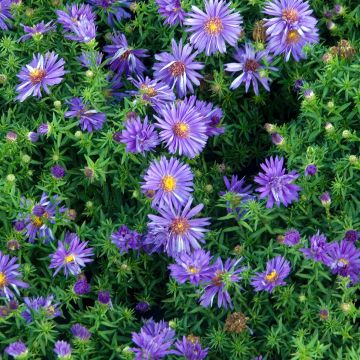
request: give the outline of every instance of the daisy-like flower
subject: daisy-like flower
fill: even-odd
[[[77,24],[82,20],[86,20],[93,23],[95,22],[95,16],[92,10],[90,5],[80,4],[81,5],[76,4],[66,5],[66,11],[61,10],[57,10],[56,13],[58,17],[58,23],[62,24],[65,31],[72,31],[73,26]]]
[[[270,293],[273,291],[276,286],[282,286],[287,284],[283,281],[289,274],[291,270],[290,263],[285,258],[281,256],[277,256],[267,262],[265,272],[259,272],[253,277],[250,284],[254,287],[255,291],[266,291]]]
[[[293,246],[297,245],[300,241],[301,237],[300,233],[296,230],[294,229],[290,229],[285,233],[283,243],[289,246]]]
[[[327,239],[326,236],[317,231],[317,233],[310,238],[310,248],[303,248],[299,250],[304,254],[307,259],[312,259],[317,262],[321,262],[325,263],[326,257],[327,252],[329,248],[329,243],[327,243]]]
[[[125,125],[125,129],[122,130],[120,138],[120,142],[126,144],[126,152],[136,153],[140,153],[144,156],[147,151],[153,151],[156,146],[160,143],[159,137],[154,125],[148,123],[147,115],[142,122],[139,116],[135,117],[136,116],[127,118]]]
[[[57,250],[52,254],[50,255],[51,261],[49,268],[56,269],[53,275],[54,277],[62,268],[66,277],[70,274],[73,275],[77,275],[81,273],[81,268],[85,267],[87,263],[94,261],[90,258],[93,256],[93,248],[86,248],[88,242],[80,242],[79,238],[76,234],[72,233],[67,233],[63,242],[59,241]]]
[[[242,18],[238,12],[234,12],[224,0],[205,0],[205,13],[196,6],[192,6],[192,13],[190,13],[188,18],[185,19],[184,24],[190,27],[186,30],[191,33],[190,39],[190,43],[194,45],[199,51],[205,51],[205,55],[209,56],[218,51],[221,53],[226,53],[226,43],[232,46],[235,46],[239,39],[242,31]]]
[[[53,25],[51,21],[45,24],[45,22],[43,21],[39,23],[31,27],[31,26],[22,25],[24,30],[26,34],[20,37],[18,41],[25,41],[32,38],[41,38],[43,34],[52,31],[56,28],[56,25]]]
[[[119,22],[124,18],[128,18],[131,16],[127,10],[130,6],[131,2],[126,0],[90,0],[89,2],[103,10],[103,11],[107,16],[107,22],[109,26],[114,27],[116,21]]]
[[[193,175],[189,166],[172,157],[168,160],[163,156],[158,160],[154,160],[150,165],[144,178],[144,182],[141,187],[144,193],[153,193],[152,202],[153,207],[159,206],[160,207],[171,204],[175,206],[181,205],[187,202],[193,190]]]
[[[153,67],[154,71],[154,77],[168,84],[172,89],[174,86],[179,97],[185,97],[187,89],[192,94],[194,91],[193,85],[198,86],[200,85],[200,80],[203,76],[197,72],[205,67],[203,64],[195,61],[194,60],[198,53],[197,51],[193,52],[193,48],[187,43],[184,47],[181,39],[178,45],[175,41],[176,40],[172,39],[172,53],[165,52],[155,55],[156,62]]]
[[[20,94],[15,98],[21,102],[30,96],[35,96],[41,98],[42,96],[41,90],[43,89],[46,94],[50,94],[49,86],[52,86],[61,83],[66,72],[63,67],[65,63],[63,59],[58,59],[58,55],[53,52],[47,52],[44,57],[42,54],[33,55],[33,59],[29,64],[22,68],[20,72],[17,76],[22,82],[16,87],[16,91]]]
[[[359,239],[359,235],[360,235],[358,231],[351,229],[349,230],[347,230],[344,237],[344,240],[349,241],[354,243]]]
[[[242,72],[230,85],[230,89],[237,89],[243,82],[245,85],[245,89],[246,93],[252,83],[255,94],[259,96],[259,91],[258,82],[268,91],[270,91],[269,84],[269,79],[267,75],[267,70],[277,71],[276,67],[267,66],[271,63],[272,59],[266,50],[260,51],[255,50],[252,44],[248,43],[242,48],[237,48],[234,57],[234,59],[238,62],[225,64],[225,70],[229,72]]]
[[[76,323],[78,324],[74,324],[71,328],[71,331],[73,335],[73,336],[82,341],[86,341],[90,339],[91,335],[91,334],[88,329],[80,324]]]
[[[305,56],[302,51],[304,45],[319,42],[318,31],[316,27],[317,20],[311,15],[312,11],[307,1],[299,0],[271,0],[265,6],[264,13],[272,18],[266,19],[264,24],[267,29],[266,32],[268,35],[268,50],[276,55],[284,54],[287,62],[292,55],[297,62]]]
[[[185,283],[187,281],[195,285],[199,285],[199,283],[204,282],[211,280],[213,273],[213,268],[210,262],[212,258],[210,252],[206,252],[202,249],[198,249],[190,254],[185,253],[181,253],[175,258],[176,264],[169,265],[169,269],[171,272],[171,276],[175,279],[181,284]]]
[[[18,288],[27,288],[30,286],[21,280],[21,274],[18,270],[20,266],[17,262],[17,259],[18,258],[3,254],[0,250],[0,295],[4,296],[8,299],[14,297],[11,287],[19,296],[19,292]]]
[[[208,353],[208,348],[203,349],[197,337],[192,336],[183,336],[182,340],[178,340],[175,344],[176,349],[173,354],[183,357],[187,360],[202,360],[206,358]]]
[[[21,314],[28,324],[34,320],[34,316],[41,315],[48,319],[52,319],[56,317],[61,316],[62,312],[58,309],[59,303],[53,304],[54,296],[50,295],[51,296],[43,297],[41,296],[32,298],[24,297],[24,304],[26,308]]]
[[[165,19],[163,24],[168,24],[171,26],[177,25],[178,24],[182,25],[185,17],[185,12],[182,7],[181,5],[181,1],[179,0],[156,0],[156,3],[158,7],[158,11],[161,16]]]
[[[102,62],[103,57],[103,53],[96,51],[86,51],[88,52],[83,51],[81,55],[77,58],[80,62],[83,67],[91,69],[92,68],[100,67]]]
[[[74,22],[74,23],[71,27],[71,31],[66,34],[65,37],[66,38],[70,40],[79,42],[84,43],[88,43],[96,38],[96,33],[97,29],[94,21],[90,21],[84,17],[79,20],[80,21]]]
[[[205,307],[212,306],[215,298],[217,295],[217,304],[220,309],[220,307],[229,308],[227,307],[233,308],[232,301],[230,295],[228,291],[232,284],[239,282],[241,279],[239,275],[245,268],[238,268],[238,265],[242,259],[235,260],[227,259],[224,265],[222,258],[218,258],[214,264],[213,269],[211,281],[206,286],[203,294],[200,299],[200,304]]]
[[[175,207],[171,205],[160,208],[158,210],[160,216],[151,214],[148,216],[151,221],[148,225],[149,230],[158,233],[166,233],[167,235],[165,240],[164,249],[170,256],[175,256],[184,251],[189,253],[190,251],[201,248],[199,243],[204,243],[204,233],[208,231],[205,227],[209,225],[209,218],[192,218],[202,210],[204,204],[200,204],[191,209],[192,198],[190,198],[184,207],[180,206]]]
[[[131,79],[132,83],[135,85],[138,90],[128,92],[132,95],[138,96],[144,104],[149,104],[157,111],[159,111],[161,107],[167,104],[172,102],[176,99],[175,95],[173,91],[169,86],[169,85],[161,81],[155,80],[151,80],[148,76],[144,79],[139,76],[137,80]]]
[[[59,360],[67,360],[71,358],[71,351],[72,353],[71,347],[69,343],[65,341],[57,341],[54,346],[54,352]]]
[[[11,13],[11,6],[13,2],[12,0],[0,0],[0,29],[7,31],[11,26],[11,21],[13,18],[12,14]]]
[[[355,284],[359,282],[360,272],[360,250],[356,248],[353,242],[343,240],[339,243],[337,242],[329,244],[324,263],[330,268],[333,274],[338,274],[343,277],[350,277],[352,283]]]
[[[137,346],[130,349],[135,355],[135,360],[154,359],[160,359],[166,357],[174,352],[170,349],[174,341],[175,335],[175,331],[170,328],[166,322],[162,321],[157,323],[150,318],[141,329],[139,333],[132,332],[132,339],[133,343]]]
[[[21,341],[17,341],[10,344],[10,345],[5,348],[5,352],[9,355],[16,359],[26,358],[26,357],[28,353],[28,349],[26,345]]]
[[[103,129],[102,128],[106,120],[106,116],[105,114],[89,108],[88,104],[83,102],[80,98],[76,97],[69,100],[70,110],[64,113],[64,117],[75,117],[79,119],[79,124],[80,128],[84,131],[93,132],[91,131]]]
[[[107,58],[111,60],[109,60],[110,65],[110,69],[115,72],[119,75],[125,74],[127,76],[134,74],[141,76],[146,69],[140,58],[148,57],[146,49],[135,49],[129,46],[125,35],[118,32],[116,32],[109,37],[112,43],[113,44],[104,46],[104,52],[107,53]]]
[[[161,109],[157,116],[154,116],[157,121],[157,127],[161,129],[160,134],[160,139],[164,142],[170,153],[174,154],[177,152],[190,158],[194,157],[202,151],[206,144],[207,138],[207,125],[202,115],[195,107],[187,105],[185,102],[180,102],[165,107]]]
[[[112,242],[113,243],[118,247],[121,253],[126,253],[131,249],[136,250],[140,249],[141,245],[141,235],[135,231],[129,229],[126,225],[122,225],[118,230],[111,234],[111,238]]]
[[[260,193],[259,198],[262,199],[267,197],[267,208],[273,208],[274,203],[279,207],[281,203],[286,206],[298,200],[298,192],[302,189],[298,186],[292,183],[300,176],[294,170],[286,174],[286,169],[283,167],[285,159],[276,157],[275,158],[271,157],[265,160],[265,162],[260,165],[264,172],[255,177],[255,182],[261,186],[255,190]]]

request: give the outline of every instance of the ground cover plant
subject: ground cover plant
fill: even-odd
[[[359,46],[360,6],[357,1],[251,0],[151,0],[147,1],[105,0],[71,1],[53,0],[0,0],[0,359],[173,359],[306,360],[311,359],[360,360],[359,303],[360,258],[360,157],[360,79]]]

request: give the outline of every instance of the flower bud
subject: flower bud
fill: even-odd
[[[327,106],[329,109],[333,109],[335,105],[333,101],[329,101],[327,104]]]
[[[315,94],[313,90],[311,89],[306,89],[304,92],[304,98],[309,101],[314,100],[315,98]]]
[[[339,4],[337,4],[335,5],[333,11],[334,9],[335,14],[339,15],[343,15],[345,11],[344,7],[341,5]]]
[[[38,133],[43,135],[47,135],[49,134],[51,130],[51,126],[50,125],[46,123],[42,123],[42,125],[41,123],[37,130]]]
[[[53,102],[53,104],[56,109],[60,109],[62,104],[61,101],[57,100]]]
[[[358,162],[358,157],[354,155],[350,155],[349,158],[349,160],[350,164],[354,165],[355,164]]]
[[[76,134],[74,134],[76,138],[81,138],[83,134],[82,131],[79,130],[74,133]]]
[[[6,83],[7,81],[7,76],[4,74],[0,74],[0,85],[2,85]]]
[[[213,191],[213,186],[211,184],[207,184],[205,187],[205,191],[208,193],[212,193]]]
[[[317,168],[315,164],[309,164],[305,169],[305,176],[314,176],[316,174],[317,170]]]
[[[330,63],[332,61],[333,57],[334,56],[330,53],[325,53],[322,57],[322,61],[326,64]]]
[[[169,323],[168,322],[170,328],[172,329],[176,329],[177,326],[176,321],[172,320],[170,320]]]
[[[319,312],[319,316],[321,320],[327,320],[329,316],[329,314],[328,310],[324,309],[321,309]]]
[[[9,131],[6,135],[6,140],[10,142],[16,142],[17,138],[18,137],[16,133],[12,131]]]
[[[9,182],[15,182],[16,178],[14,174],[9,174],[6,176],[6,180]]]
[[[269,134],[273,134],[275,132],[276,126],[272,124],[268,123],[265,123],[264,128]]]
[[[332,31],[333,30],[336,28],[336,25],[333,21],[329,20],[326,22],[326,28],[327,26],[328,30]]]
[[[345,140],[346,139],[350,138],[352,134],[351,133],[349,130],[345,130],[342,132],[342,136]]]
[[[39,137],[38,133],[34,132],[29,132],[27,136],[28,140],[35,143],[36,142],[38,141]]]
[[[21,159],[23,161],[21,162],[28,163],[31,161],[31,157],[29,155],[25,154],[24,154]]]
[[[326,132],[331,133],[334,131],[334,127],[331,123],[327,122],[325,125],[325,128]]]
[[[7,243],[7,246],[8,250],[13,251],[19,250],[20,249],[20,245],[18,241],[14,239],[13,240],[9,240]]]
[[[93,78],[94,74],[93,71],[89,70],[87,70],[85,74],[87,76],[85,77],[92,78]]]
[[[273,133],[271,137],[273,144],[277,145],[281,145],[284,144],[285,140],[279,133]]]
[[[319,198],[321,202],[324,207],[329,207],[331,203],[331,198],[329,192],[324,192]]]

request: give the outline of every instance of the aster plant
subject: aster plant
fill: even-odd
[[[160,15],[164,18],[164,24],[167,24],[171,26],[180,25],[182,25],[185,18],[186,13],[182,7],[181,2],[180,0],[156,0],[156,3],[158,7],[158,11]]]
[[[47,23],[43,21],[33,26],[30,26],[22,25],[24,30],[25,34],[19,38],[19,41],[25,41],[32,38],[41,38],[43,34],[55,30],[56,26],[51,21]]]

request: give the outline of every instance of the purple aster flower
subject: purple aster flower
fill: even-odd
[[[151,105],[155,110],[159,111],[161,107],[168,103],[175,101],[176,97],[171,88],[165,83],[158,80],[152,80],[148,77],[144,78],[140,77],[137,79],[139,80],[131,79],[132,83],[136,86],[138,90],[128,92],[132,95],[135,95],[139,97],[143,103]]]
[[[182,7],[181,5],[181,1],[179,0],[156,0],[156,3],[158,7],[158,11],[161,16],[165,19],[163,24],[168,24],[171,26],[177,25],[178,24],[182,25],[185,17],[185,12]]]
[[[314,176],[316,174],[317,170],[317,168],[315,164],[309,164],[305,169],[305,176]]]
[[[167,233],[165,248],[165,251],[171,256],[175,256],[182,251],[189,252],[200,247],[199,243],[204,243],[204,233],[208,231],[205,226],[209,225],[209,218],[199,218],[191,219],[202,210],[204,204],[200,204],[191,209],[192,198],[190,198],[184,207],[180,206],[175,207],[171,204],[170,204],[158,209],[159,216],[151,214],[147,216],[152,221],[148,224],[148,228],[152,231],[158,233]]]
[[[76,275],[80,274],[82,267],[85,267],[86,263],[92,262],[94,260],[89,257],[93,257],[93,248],[86,248],[88,242],[80,242],[79,238],[76,234],[66,233],[65,237],[64,242],[59,241],[57,250],[52,254],[50,254],[51,262],[49,268],[54,268],[56,269],[53,275],[54,276],[63,268],[66,278],[69,274]]]
[[[210,281],[213,276],[213,268],[210,262],[212,258],[210,252],[206,252],[201,249],[196,249],[195,251],[189,254],[185,253],[181,253],[175,258],[176,264],[168,265],[171,272],[171,276],[177,280],[181,285],[187,281],[195,285],[198,285],[202,282]]]
[[[66,72],[63,67],[65,63],[63,59],[58,60],[58,55],[53,52],[47,52],[44,57],[42,54],[33,55],[33,59],[29,64],[22,68],[20,72],[17,76],[22,82],[16,87],[16,91],[20,94],[15,98],[22,102],[30,96],[35,96],[41,98],[42,96],[41,90],[43,89],[46,94],[50,94],[49,86],[52,86],[60,83],[63,81],[63,77]]]
[[[263,360],[263,356],[262,355],[258,355],[260,356],[257,356],[251,360]]]
[[[39,134],[35,132],[29,132],[27,138],[28,136],[28,140],[35,143],[36,142],[39,140]]]
[[[297,245],[300,241],[301,237],[300,233],[296,230],[294,229],[290,229],[285,233],[283,243],[289,246],[293,246]]]
[[[142,247],[145,252],[149,254],[164,252],[166,251],[166,247],[168,242],[168,237],[169,237],[167,229],[157,228],[153,228],[155,229],[150,230],[143,236],[142,243]]]
[[[144,178],[144,182],[141,187],[142,191],[145,193],[149,192],[154,193],[152,204],[153,208],[157,206],[161,207],[171,204],[175,206],[181,205],[188,201],[193,190],[193,175],[189,166],[172,157],[168,160],[163,156],[158,160],[154,160],[150,165]]]
[[[71,328],[71,331],[74,337],[75,337],[80,340],[85,341],[89,340],[91,336],[91,334],[88,329],[80,324],[76,323],[78,324],[74,324]]]
[[[43,124],[40,124],[37,130],[38,134],[44,135],[48,135],[50,131],[50,125],[46,123],[41,123]]]
[[[17,341],[12,343],[8,346],[5,348],[5,352],[16,359],[24,358],[27,356],[28,352],[28,350],[25,344],[21,341]]]
[[[35,316],[40,315],[45,316],[45,318],[52,319],[56,317],[61,316],[61,312],[58,308],[58,304],[52,304],[54,297],[55,296],[51,295],[43,298],[43,296],[31,298],[25,297],[24,302],[26,309],[20,315],[29,323],[33,321]]]
[[[235,260],[227,259],[225,265],[220,257],[215,262],[213,267],[212,278],[210,282],[206,286],[203,294],[200,299],[200,304],[205,307],[212,306],[216,295],[218,299],[217,302],[218,307],[233,308],[232,301],[230,295],[228,291],[232,284],[240,281],[241,279],[239,275],[246,268],[236,268],[242,259]]]
[[[141,301],[135,306],[135,310],[141,313],[147,313],[145,312],[149,311],[150,307],[149,303],[145,301]]]
[[[255,197],[251,195],[251,185],[245,185],[245,176],[239,180],[237,175],[232,175],[230,182],[225,175],[223,179],[226,187],[226,191],[222,191],[218,194],[221,196],[225,196],[227,194],[231,194],[231,200],[227,202],[227,212],[229,213],[235,210],[236,214],[237,214],[239,219],[245,214],[245,210],[243,208],[244,203],[248,202],[249,200],[253,200]]]
[[[109,26],[114,27],[116,21],[119,22],[124,18],[128,18],[131,16],[127,10],[130,6],[131,2],[126,0],[90,0],[89,2],[94,5],[102,9],[107,16],[107,22]]]
[[[266,208],[273,208],[274,203],[279,207],[281,203],[286,206],[298,200],[298,192],[302,189],[298,186],[292,183],[300,176],[294,170],[287,174],[286,175],[286,170],[283,166],[285,160],[276,156],[275,158],[271,157],[265,160],[265,162],[260,165],[264,172],[255,177],[255,182],[261,186],[255,190],[260,193],[259,199],[267,198]]]
[[[360,272],[360,250],[356,248],[353,242],[343,240],[339,243],[337,242],[329,244],[326,255],[324,263],[330,268],[333,274],[338,274],[343,277],[350,277],[352,283],[355,284],[359,282]]]
[[[81,20],[86,20],[93,23],[95,22],[95,16],[91,9],[90,5],[80,4],[81,5],[75,4],[66,5],[66,11],[58,10],[56,12],[58,19],[58,23],[63,25],[65,31],[72,31],[73,26]]]
[[[203,117],[195,107],[187,105],[185,102],[179,102],[163,108],[155,118],[157,121],[157,127],[161,129],[160,134],[160,138],[165,144],[169,152],[173,154],[177,152],[190,158],[194,157],[202,151],[206,144],[207,138],[207,125]]]
[[[20,244],[17,240],[13,239],[7,242],[7,249],[11,251],[15,251],[20,249]]]
[[[276,132],[271,135],[271,139],[274,145],[282,145],[284,142],[285,141],[283,136]]]
[[[266,265],[266,270],[263,272],[257,272],[255,276],[251,279],[251,285],[254,287],[255,291],[266,291],[270,293],[273,291],[276,286],[282,286],[287,284],[283,281],[289,274],[291,270],[290,262],[281,256],[276,256],[276,257],[268,261]]]
[[[110,292],[108,291],[99,291],[98,296],[98,301],[103,304],[108,305],[106,304],[111,304]]]
[[[194,92],[193,84],[199,87],[200,83],[199,79],[203,78],[203,76],[197,72],[204,68],[204,64],[194,61],[194,60],[198,53],[197,51],[192,53],[193,49],[188,43],[184,47],[181,39],[178,45],[175,41],[176,40],[172,39],[172,53],[165,52],[155,55],[156,62],[153,67],[154,71],[154,77],[168,84],[172,88],[176,87],[176,91],[179,97],[184,97],[187,90],[192,93]]]
[[[208,56],[218,51],[221,53],[226,53],[226,43],[234,47],[239,40],[242,30],[241,26],[242,22],[242,18],[238,12],[234,12],[229,6],[230,4],[222,0],[205,0],[205,13],[193,4],[192,9],[192,13],[190,13],[188,18],[185,19],[184,24],[190,27],[186,30],[191,33],[190,39],[190,43],[194,45],[200,52],[205,50],[205,54]]]
[[[84,131],[92,132],[95,130],[101,130],[106,120],[106,116],[105,114],[89,108],[87,103],[83,103],[82,99],[76,97],[69,100],[70,110],[64,113],[64,117],[77,117],[79,120],[79,124],[80,128]]]
[[[208,353],[208,348],[203,349],[197,338],[194,339],[183,336],[182,340],[178,340],[175,344],[176,349],[174,352],[175,355],[181,356],[188,360],[201,360],[205,359]]]
[[[125,123],[125,129],[121,131],[120,142],[126,144],[126,151],[133,153],[140,153],[144,156],[146,151],[152,151],[160,142],[159,137],[154,125],[148,123],[147,115],[144,119],[144,122],[142,122],[139,116],[128,118]]]
[[[18,137],[18,136],[15,132],[11,131],[9,131],[6,135],[6,140],[10,141],[11,142],[16,142],[16,141]]]
[[[111,239],[113,244],[114,243],[119,249],[121,254],[122,253],[126,253],[131,249],[135,250],[139,250],[141,246],[141,235],[135,231],[129,229],[126,225],[122,225],[118,230],[111,234]]]
[[[162,321],[157,323],[150,318],[144,325],[141,329],[139,333],[132,332],[132,340],[137,347],[131,348],[130,350],[135,353],[135,360],[154,359],[160,359],[164,357],[173,353],[170,349],[174,341],[175,331],[170,328],[166,322]]]
[[[110,59],[110,69],[115,72],[119,75],[124,74],[129,77],[133,73],[139,76],[141,76],[146,69],[143,63],[138,59],[142,58],[147,57],[147,49],[135,49],[129,46],[125,35],[118,32],[116,32],[110,37],[112,44],[110,45],[106,45],[104,48],[104,52],[108,54],[107,58]]]
[[[230,89],[237,89],[243,82],[245,85],[245,89],[246,93],[252,83],[255,94],[259,95],[258,82],[268,91],[270,91],[269,84],[269,79],[267,75],[267,70],[277,71],[278,69],[268,65],[273,61],[266,50],[260,51],[255,50],[252,44],[248,43],[242,48],[237,48],[234,57],[237,62],[225,64],[225,70],[229,72],[242,72],[230,85]]]
[[[66,33],[65,36],[66,39],[83,43],[88,43],[96,38],[96,33],[97,29],[94,21],[93,20],[89,21],[86,17],[81,17],[79,21],[73,23],[71,27],[71,31]]]
[[[15,231],[20,232],[25,229],[26,225],[24,221],[22,220],[19,220],[15,221],[15,222],[13,226]]]
[[[319,42],[318,31],[316,27],[317,20],[311,15],[312,11],[308,2],[301,0],[273,0],[266,3],[264,13],[272,17],[265,20],[266,33],[268,34],[268,50],[276,55],[284,53],[286,62],[292,55],[297,62],[302,58],[305,58],[305,54],[302,51],[304,45]]]
[[[80,57],[77,58],[80,62],[83,67],[88,68],[100,67],[102,62],[103,57],[103,53],[96,51],[83,51]]]
[[[61,166],[57,164],[51,168],[51,172],[54,178],[59,179],[63,178],[65,175],[65,169]]]
[[[295,92],[299,93],[302,89],[304,85],[305,81],[301,79],[297,79],[294,84],[293,88]]]
[[[349,229],[351,230],[346,231],[344,238],[344,240],[349,241],[355,243],[359,238],[359,232],[355,230]]]
[[[57,358],[63,360],[70,359],[71,357],[71,347],[69,343],[65,341],[57,341],[54,346],[54,352],[57,356]]]
[[[15,292],[19,295],[18,287],[23,288],[27,288],[30,286],[21,280],[21,274],[18,270],[20,266],[17,262],[17,259],[18,258],[3,254],[0,250],[0,295],[4,296],[8,299],[13,297],[14,295],[10,287],[12,287]]]
[[[299,250],[304,254],[307,259],[312,259],[317,262],[324,262],[326,258],[326,254],[329,247],[326,236],[317,231],[317,233],[310,238],[310,248],[303,248]]]
[[[73,289],[74,293],[78,295],[82,295],[86,294],[90,292],[90,285],[84,277],[79,277],[74,285]]]
[[[46,193],[43,193],[41,197],[40,201],[33,206],[30,214],[21,214],[22,219],[26,225],[26,231],[25,235],[31,243],[34,242],[35,238],[43,239],[45,242],[52,241],[54,238],[52,231],[49,226],[55,223],[56,214],[65,212],[66,208],[59,206],[60,202],[57,195],[50,198]],[[27,201],[22,201],[20,205],[28,211],[27,207],[31,204]]]
[[[329,206],[331,202],[331,198],[329,192],[324,192],[319,198],[321,202],[324,207],[328,207]]]
[[[13,2],[12,0],[0,0],[0,29],[7,31],[11,26],[11,21],[13,18],[13,17],[10,10],[11,10],[11,6]]]
[[[51,21],[45,24],[45,22],[43,21],[31,27],[30,26],[22,25],[24,30],[26,34],[20,37],[18,41],[25,41],[34,37],[40,37],[45,33],[52,31],[56,28],[56,25],[53,25]]]

